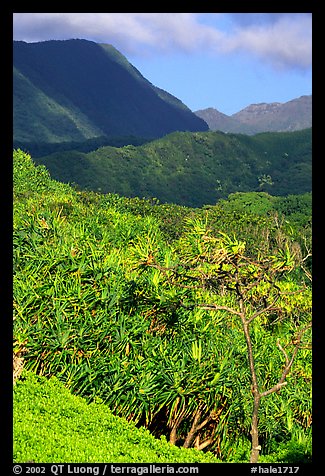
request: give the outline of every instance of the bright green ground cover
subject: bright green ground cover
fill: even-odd
[[[106,462],[149,463],[153,462],[170,463],[181,463],[218,462],[211,454],[206,454],[193,449],[186,449],[177,447],[167,442],[164,437],[160,440],[156,439],[144,428],[138,428],[124,419],[114,416],[107,406],[101,403],[95,403],[87,404],[85,399],[72,395],[54,376],[50,379],[37,376],[30,372],[26,372],[24,377],[17,381],[14,391],[14,462],[24,462],[32,460],[38,463],[43,462],[59,463],[68,462],[79,463]]]

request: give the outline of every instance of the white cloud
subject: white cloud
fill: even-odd
[[[273,20],[266,23],[250,24],[249,27],[241,27],[236,29],[225,41],[223,45],[224,51],[233,51],[240,50],[249,52],[270,63],[277,68],[283,68],[290,67],[303,69],[311,67],[312,57],[312,36],[311,19],[309,15],[300,15],[296,14],[288,15],[284,14],[283,16],[278,15]]]
[[[197,14],[188,13],[50,13],[15,13],[14,18],[14,38],[18,40],[31,41],[41,41],[49,39],[84,38],[96,41],[112,43],[114,46],[123,48],[126,53],[141,54],[156,50],[168,52],[173,49],[184,51],[198,50],[207,41],[218,41],[221,34],[216,30],[208,26],[199,24],[197,20]]]
[[[311,14],[225,14],[176,13],[14,13],[14,38],[27,41],[40,41],[51,39],[86,38],[98,42],[110,43],[127,55],[146,55],[153,53],[187,52],[225,54],[244,51],[278,67],[288,67],[307,68],[311,66]],[[230,21],[226,32],[218,23],[218,19],[229,15]],[[210,15],[210,22],[205,21]]]

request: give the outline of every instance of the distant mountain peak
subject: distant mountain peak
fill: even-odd
[[[305,95],[283,103],[279,102],[265,103],[257,103],[251,104],[234,114],[228,116],[213,108],[208,108],[203,110],[195,111],[197,115],[206,121],[209,126],[210,130],[219,130],[225,132],[242,133],[251,135],[262,132],[277,132],[301,130],[307,128],[312,127],[312,96]]]
[[[246,111],[250,112],[265,111],[269,111],[277,109],[282,103],[278,102],[267,103],[263,102],[261,103],[254,103],[249,105],[240,111],[241,112]],[[237,114],[239,113],[234,113],[233,116]]]

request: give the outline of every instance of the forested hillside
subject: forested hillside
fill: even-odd
[[[129,197],[157,198],[162,202],[174,203],[187,206],[200,207],[207,204],[214,204],[220,199],[227,198],[230,193],[240,192],[263,191],[279,196],[311,192],[311,179],[312,129],[287,133],[264,133],[253,136],[238,134],[226,134],[219,132],[175,132],[164,137],[141,145],[129,145],[122,147],[105,146],[89,152],[77,150],[63,151],[36,158],[37,163],[46,165],[53,178],[64,182],[75,183],[81,188],[96,191],[116,193]]]
[[[26,43],[22,41],[15,41],[13,45],[14,82],[13,83],[14,141],[22,143],[27,147],[29,143],[58,143],[68,141],[79,141],[102,136],[111,137],[133,135],[148,138],[160,137],[173,131],[201,131],[209,129],[207,124],[179,100],[167,92],[155,87],[117,50],[112,45],[105,45],[82,39],[47,41],[35,43]]]
[[[28,154],[18,149],[14,154],[14,357],[28,373],[16,374],[15,394],[17,409],[14,436],[16,461],[27,461],[35,453],[38,462],[56,453],[56,462],[64,462],[66,450],[56,450],[61,435],[74,442],[72,461],[81,462],[89,450],[86,439],[73,431],[72,419],[77,418],[90,440],[116,426],[132,462],[150,462],[157,457],[166,462],[198,461],[246,462],[250,461],[298,463],[312,461],[311,436],[311,194],[273,196],[263,191],[234,193],[216,205],[194,208],[148,200],[80,190],[52,179],[45,166],[36,166]],[[303,143],[283,136],[276,149],[268,145],[268,137],[244,138],[219,135],[215,149],[233,150],[233,163],[236,153],[252,150],[268,152],[270,163],[277,158],[280,163],[306,153]],[[157,151],[162,143],[171,157],[170,168],[175,161],[173,135],[166,140],[141,146],[160,168],[164,166]],[[185,135],[183,155],[207,142],[206,152],[210,151],[212,135]],[[123,455],[112,448],[108,439],[101,441],[95,438],[93,452],[106,461]],[[108,149],[120,161],[128,163],[130,178],[139,148]],[[62,408],[62,427],[49,424],[50,414]],[[55,376],[66,388],[41,380]],[[51,428],[51,438],[43,436],[44,428]],[[137,433],[134,426],[150,431]],[[255,172],[267,174],[255,164]],[[71,393],[85,400],[74,400]],[[114,416],[124,419],[112,423]]]

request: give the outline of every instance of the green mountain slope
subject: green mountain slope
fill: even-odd
[[[116,193],[126,196],[155,197],[162,201],[197,207],[207,204],[212,204],[234,192],[265,191],[273,195],[299,194],[311,191],[311,129],[289,133],[264,133],[252,137],[218,132],[203,132],[199,133],[177,132],[140,146],[110,147],[103,147],[89,153],[73,151],[56,153],[37,159],[37,162],[46,165],[54,179],[65,182],[73,182],[84,188]]]
[[[176,130],[202,131],[208,129],[207,124],[193,113],[176,98],[154,86],[148,81],[112,46],[99,44],[85,40],[67,40],[63,41],[48,41],[37,43],[14,42],[13,58],[14,62],[14,141],[37,142],[55,142],[85,139],[104,135],[109,136],[133,135],[150,138],[156,138]]]
[[[30,143],[32,137],[34,141],[39,140],[43,142],[48,142],[83,141],[92,137],[100,136],[104,134],[100,129],[94,126],[80,110],[66,100],[58,102],[48,94],[36,86],[25,76],[14,67],[13,85],[14,85],[13,109],[14,131],[14,139],[24,143]]]

